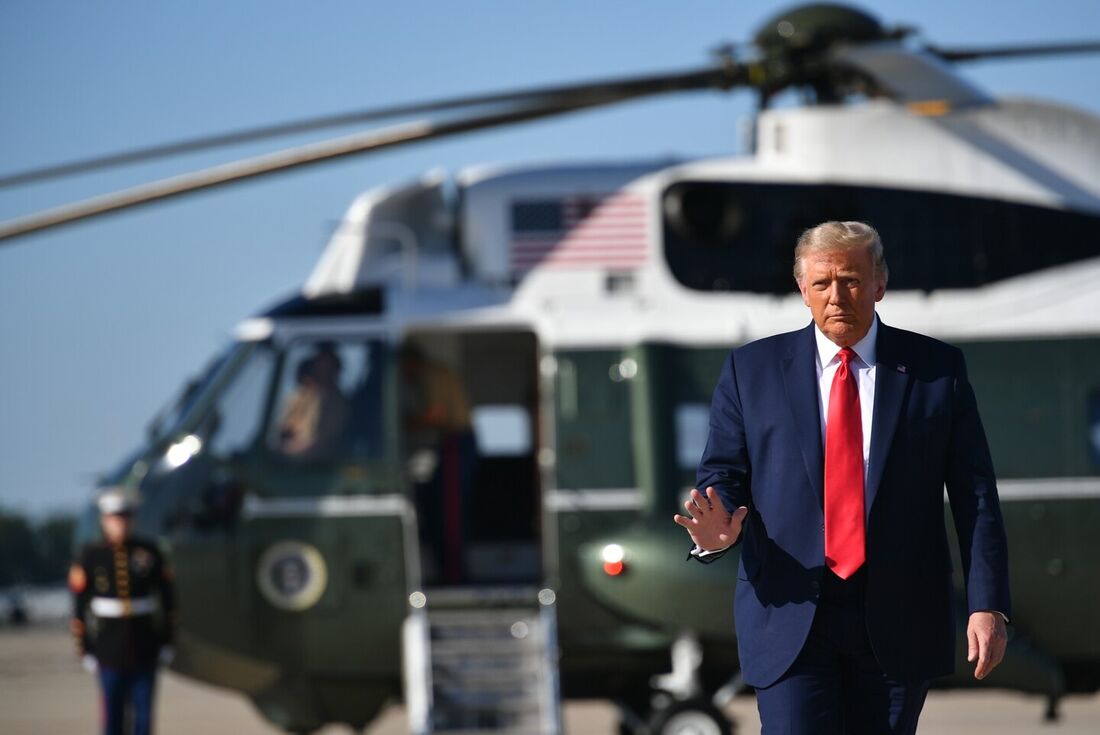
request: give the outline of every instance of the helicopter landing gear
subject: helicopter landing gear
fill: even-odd
[[[634,709],[620,705],[619,735],[733,735],[735,726],[718,707],[705,698],[693,698],[688,700],[678,701],[668,699],[664,702],[655,704],[649,713],[648,720],[642,718]]]
[[[1060,697],[1055,695],[1048,696],[1043,718],[1044,723],[1049,724],[1057,723],[1060,719],[1060,710],[1059,712]]]
[[[688,631],[676,638],[671,647],[672,672],[652,677],[651,684],[654,690],[666,693],[675,699],[682,700],[698,697],[702,690],[699,673],[702,662],[702,649],[697,639]]]
[[[693,698],[686,700],[673,702],[668,706],[654,711],[648,725],[649,735],[732,735],[733,725],[723,712],[706,698]]]
[[[702,648],[691,633],[684,633],[675,640],[671,648],[672,672],[652,677],[650,684],[653,690],[648,715],[643,718],[635,709],[620,703],[621,716],[620,735],[732,735],[734,725],[715,702],[728,702],[738,688],[734,683],[740,680],[736,677],[718,692],[714,700],[705,696],[700,679],[700,669],[702,661]]]

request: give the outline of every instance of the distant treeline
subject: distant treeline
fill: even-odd
[[[72,556],[72,548],[75,517],[68,515],[54,515],[40,521],[30,521],[23,515],[0,509],[0,588],[18,584],[37,584],[64,581]]]

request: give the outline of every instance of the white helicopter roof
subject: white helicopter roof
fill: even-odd
[[[861,104],[765,110],[756,121],[756,151],[751,155],[682,161],[663,159],[627,162],[480,165],[457,172],[453,186],[438,169],[407,185],[372,189],[355,200],[303,290],[307,298],[342,293],[381,286],[400,296],[389,303],[412,319],[424,318],[428,300],[437,316],[464,310],[465,318],[481,323],[522,318],[538,326],[544,340],[582,344],[613,344],[642,338],[726,342],[743,340],[799,326],[807,321],[805,309],[793,288],[790,297],[730,292],[697,292],[682,286],[670,273],[662,251],[662,193],[679,181],[719,181],[768,184],[840,184],[964,195],[1061,210],[1100,213],[1100,118],[1047,102],[1009,100],[940,115],[920,115],[892,101],[874,100]],[[1100,276],[1100,267],[1091,262],[966,290],[890,293],[882,313],[911,328],[959,336],[1003,333],[1095,330],[1100,300],[1089,287],[1060,288],[1049,280]],[[585,223],[549,254],[541,239],[576,207],[585,208]],[[1021,307],[1020,293],[1039,288],[1045,298]],[[471,289],[479,291],[476,300],[456,296]],[[458,233],[460,258],[451,243]]]

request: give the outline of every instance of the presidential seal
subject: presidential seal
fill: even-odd
[[[315,547],[299,541],[289,540],[276,543],[266,549],[260,557],[257,567],[257,581],[259,589],[268,602],[279,609],[300,612],[310,608],[319,600],[327,585],[327,569],[323,557]]]

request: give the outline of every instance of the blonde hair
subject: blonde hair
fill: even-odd
[[[795,249],[793,273],[796,282],[801,281],[802,275],[802,261],[808,254],[832,250],[846,250],[865,247],[871,254],[876,274],[887,280],[889,273],[884,256],[882,243],[878,233],[871,225],[857,221],[827,221],[804,231],[799,238]]]

